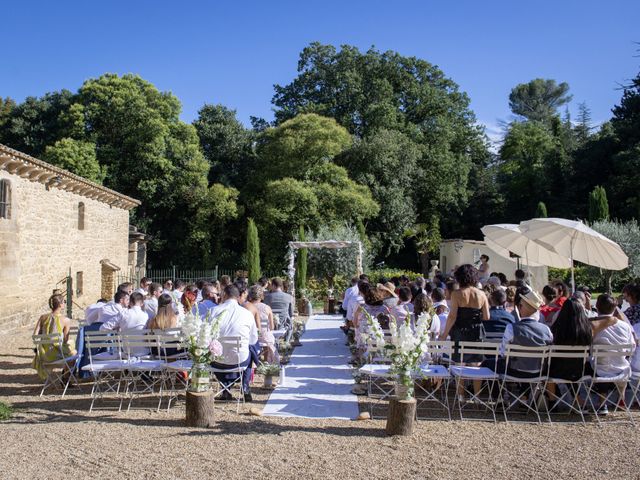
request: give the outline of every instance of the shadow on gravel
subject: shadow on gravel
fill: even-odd
[[[315,427],[296,425],[290,425],[278,424],[265,421],[255,417],[251,422],[218,421],[211,429],[205,429],[195,430],[179,435],[186,436],[199,436],[218,435],[222,434],[229,435],[280,435],[291,432],[317,433],[347,437],[365,436],[370,437],[386,437],[384,428],[366,427],[357,426],[352,423],[347,426],[319,426]]]

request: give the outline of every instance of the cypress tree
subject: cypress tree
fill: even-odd
[[[307,270],[307,261],[308,249],[303,248],[298,251],[297,259],[296,276],[296,291],[300,292],[302,290],[306,288]],[[302,225],[299,228],[299,241],[306,241],[306,236],[305,231]]]
[[[544,202],[538,202],[538,204],[536,210],[535,218],[547,218],[548,216],[546,206]]]
[[[260,267],[260,252],[258,232],[257,228],[253,219],[249,218],[248,221],[247,233],[246,256],[248,268],[248,278],[250,284],[255,284],[261,276]]]
[[[589,196],[589,222],[593,223],[593,222],[601,220],[609,220],[609,207],[605,189],[600,186],[596,186]]]

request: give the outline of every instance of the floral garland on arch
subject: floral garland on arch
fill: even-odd
[[[215,317],[212,316],[210,311],[203,318],[197,311],[187,313],[184,318],[181,328],[185,339],[185,346],[193,363],[190,374],[191,379],[189,388],[193,391],[206,391],[209,387],[209,365],[217,358],[221,356],[223,352],[223,348],[221,344],[218,340],[221,320],[227,311],[223,311]]]

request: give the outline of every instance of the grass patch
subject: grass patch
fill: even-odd
[[[0,402],[0,421],[2,420],[6,420],[10,419],[13,414],[13,408],[9,405],[3,402]]]

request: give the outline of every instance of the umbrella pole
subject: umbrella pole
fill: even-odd
[[[570,254],[571,268],[571,279],[572,293],[575,293],[576,289],[574,272],[574,268],[573,251],[574,239],[572,238],[570,246],[571,256]]]

